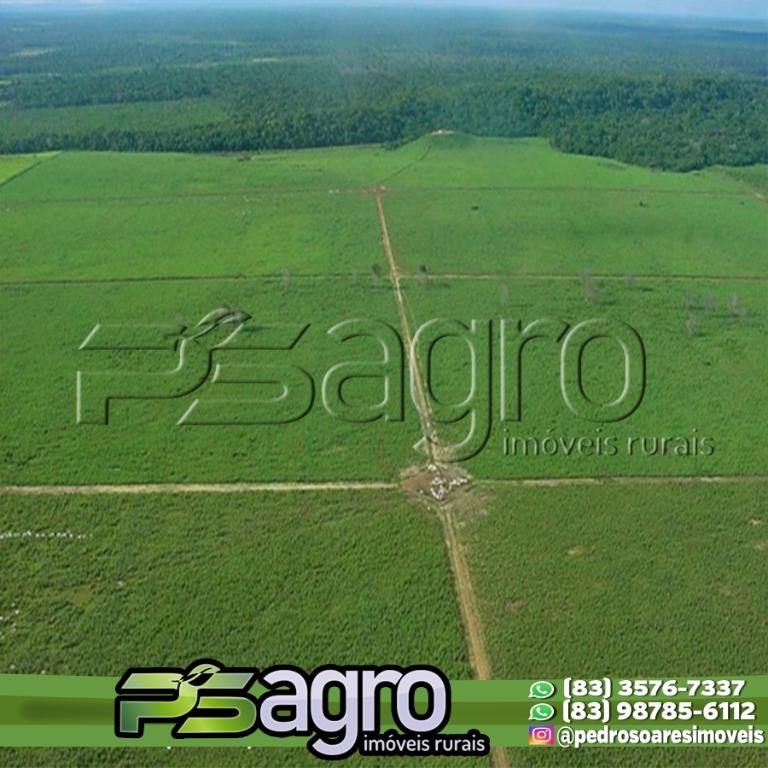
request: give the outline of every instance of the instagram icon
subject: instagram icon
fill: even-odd
[[[551,725],[529,725],[529,745],[536,746],[550,746],[555,744],[555,726]]]

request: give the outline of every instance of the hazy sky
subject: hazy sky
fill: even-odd
[[[594,10],[614,12],[663,14],[760,18],[768,21],[768,0],[360,0],[360,4],[383,6],[400,4],[442,6],[459,5],[536,9]],[[0,6],[66,6],[79,5],[100,7],[136,5],[154,5],[148,0],[0,0]],[[269,5],[278,7],[282,4],[330,4],[334,0],[290,0],[286,3],[281,0],[255,0],[250,4],[262,6]],[[212,6],[236,3],[220,3],[215,0],[189,0],[189,4],[206,5]],[[185,0],[166,0],[166,4],[185,4]],[[248,5],[247,0],[237,0],[237,5]],[[355,0],[340,0],[346,4],[356,4]]]

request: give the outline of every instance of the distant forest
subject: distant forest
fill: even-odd
[[[542,136],[564,151],[604,156],[650,167],[689,170],[715,164],[744,165],[768,161],[768,36],[764,27],[743,23],[642,20],[608,16],[527,14],[498,11],[323,8],[308,10],[85,11],[65,13],[0,10],[0,152],[32,152],[54,149],[208,152],[239,152],[381,142],[395,145],[441,127],[487,136]]]

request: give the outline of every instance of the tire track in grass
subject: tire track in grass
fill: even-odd
[[[396,490],[402,486],[398,483],[382,481],[320,481],[314,482],[168,483],[105,484],[75,485],[12,485],[0,486],[0,496],[47,496],[80,495],[196,493],[258,493],[363,491]],[[632,476],[598,477],[477,479],[473,482],[479,486],[551,487],[589,485],[669,485],[712,484],[716,485],[735,484],[768,483],[768,475],[744,475],[722,476]]]
[[[419,157],[398,169],[381,179],[378,183],[379,186],[385,183],[416,166],[426,159],[429,155],[433,148],[434,144],[430,137],[427,148]]]
[[[254,198],[263,198],[270,197],[277,198],[307,196],[322,196],[351,195],[364,196],[372,194],[370,189],[364,187],[316,188],[293,188],[265,187],[241,191],[225,192],[216,191],[193,193],[195,192],[148,195],[132,195],[48,198],[14,200],[4,201],[4,205],[14,208],[34,207],[39,205],[90,204],[116,204],[129,203],[153,205],[174,203],[194,200],[203,202],[216,201],[237,201],[252,202]],[[8,179],[16,178],[43,163],[55,157],[50,157],[39,161]]]
[[[49,278],[0,280],[0,288],[11,288],[57,286],[114,285],[140,283],[175,282],[233,282],[252,281],[275,282],[284,280],[283,273],[243,274],[225,275],[177,275],[105,278]],[[434,281],[472,281],[489,280],[552,281],[571,282],[580,280],[580,275],[564,273],[505,273],[501,272],[453,273],[430,272],[430,279]],[[768,275],[734,276],[704,274],[697,275],[669,274],[631,274],[639,282],[644,281],[665,283],[673,281],[712,283],[757,283],[768,282]],[[353,280],[353,274],[341,272],[323,272],[319,273],[294,273],[291,279],[308,281]],[[627,274],[591,273],[591,277],[602,280],[623,281],[627,279]],[[400,280],[419,280],[419,274],[399,271]]]
[[[469,273],[447,272],[448,273],[431,272],[429,276],[436,281],[443,280],[457,281],[462,280],[495,280],[500,279],[530,281],[576,281],[582,278],[579,273],[555,273],[549,272],[527,273],[481,272]],[[674,281],[717,283],[750,282],[763,282],[768,281],[768,275],[734,275],[712,274],[642,274],[632,273],[631,277],[638,281],[659,282],[663,283]],[[592,278],[618,281],[626,281],[628,274],[589,272]],[[400,277],[410,280],[419,278],[419,274],[403,272]]]
[[[768,476],[760,475],[738,475],[728,476],[720,475],[716,476],[611,476],[547,478],[508,478],[475,480],[476,484],[489,486],[500,485],[527,487],[548,487],[590,485],[620,485],[624,486],[635,485],[678,485],[701,484],[737,484],[764,483],[768,482]]]
[[[413,350],[413,343],[403,297],[399,273],[391,245],[382,202],[382,189],[376,191],[375,199],[381,234],[382,245],[386,256],[390,279],[392,283],[400,325],[408,354]],[[434,452],[436,440],[436,435],[432,421],[429,406],[423,390],[422,377],[414,355],[411,360],[414,371],[412,375],[413,383],[413,395],[417,401],[424,446],[430,461],[440,458]]]
[[[438,517],[441,523],[461,614],[470,666],[476,679],[485,680],[492,679],[492,671],[485,645],[483,628],[471,579],[470,569],[457,531],[453,512],[450,508],[445,507],[438,509]],[[400,275],[391,244],[383,206],[383,189],[377,189],[375,199],[381,234],[382,246],[386,255],[402,333],[410,356],[413,395],[417,403],[423,436],[422,440],[431,464],[440,460],[439,444],[428,401],[424,395],[423,380],[415,354],[400,282]],[[490,753],[491,765],[495,768],[508,768],[509,763],[506,751],[502,748],[492,747]]]
[[[275,282],[284,280],[283,273],[243,274],[225,275],[169,275],[134,277],[100,278],[96,277],[20,279],[0,280],[0,288],[47,286],[59,286],[110,285],[165,282],[233,282],[252,281]],[[564,273],[508,273],[500,272],[446,273],[430,272],[430,279],[434,281],[470,281],[489,280],[552,281],[571,282],[580,280],[580,275]],[[768,275],[733,276],[705,274],[631,274],[638,281],[667,283],[673,281],[712,283],[757,283],[768,282]],[[319,273],[294,273],[291,279],[308,281],[353,280],[354,274],[342,272],[323,272]],[[599,273],[590,273],[593,278],[604,280],[623,281],[627,279],[627,274]],[[419,274],[399,271],[400,280],[419,280]]]
[[[5,187],[15,180],[30,172],[42,164],[53,160],[60,155],[60,152],[53,152],[44,157],[40,157],[39,154],[34,155],[34,159],[29,165],[10,175],[0,180],[0,187]]]
[[[240,282],[244,281],[281,282],[285,279],[284,273],[240,273],[227,275],[170,275],[104,278],[92,277],[22,279],[16,280],[0,280],[0,288],[11,288],[33,286],[57,286],[61,287],[95,285],[115,285],[140,283],[187,282]],[[352,281],[353,273],[327,272],[320,273],[292,273],[291,280],[312,280],[316,281],[341,280]]]
[[[393,490],[400,486],[396,483],[372,481],[348,482],[340,481],[336,482],[276,482],[254,483],[160,483],[69,485],[22,485],[0,486],[0,496],[60,496],[64,495],[151,494],[214,493],[237,493],[318,492]]]

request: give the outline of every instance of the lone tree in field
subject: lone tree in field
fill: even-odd
[[[429,276],[427,266],[423,264],[419,266],[419,280],[422,285],[426,285],[429,280]]]

